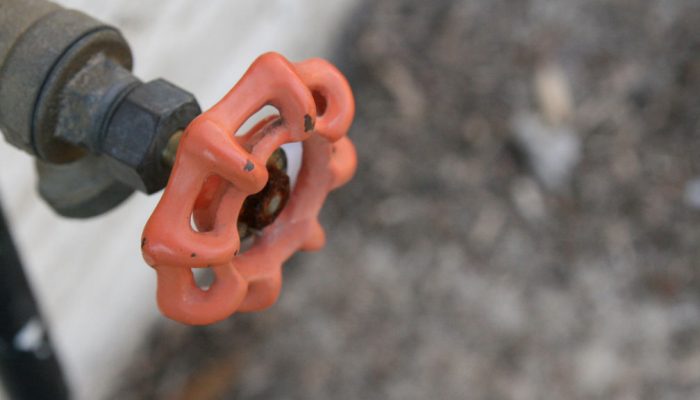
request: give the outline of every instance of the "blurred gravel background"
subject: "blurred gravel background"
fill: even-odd
[[[297,255],[285,268],[285,282],[279,303],[266,312],[240,316],[208,328],[191,328],[163,322],[154,331],[142,357],[129,368],[115,399],[687,399],[700,398],[700,129],[700,3],[694,0],[526,1],[493,0],[465,1],[368,0],[349,24],[335,58],[354,86],[358,111],[351,135],[358,148],[360,166],[354,181],[331,196],[322,218],[330,241],[321,253]]]

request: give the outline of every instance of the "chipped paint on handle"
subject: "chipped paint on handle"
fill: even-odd
[[[297,251],[319,249],[326,239],[317,218],[328,192],[348,181],[357,167],[354,148],[346,136],[354,115],[354,101],[348,82],[334,66],[319,58],[293,64],[277,53],[266,53],[256,60],[242,78],[221,101],[195,119],[182,134],[169,181],[162,198],[145,227],[141,241],[144,260],[157,271],[158,283],[157,297],[159,308],[168,317],[187,324],[204,325],[225,319],[237,311],[258,311],[271,306],[280,295],[282,263]],[[247,251],[240,252],[241,240],[239,214],[246,198],[262,189],[271,178],[265,165],[275,150],[288,143],[301,143],[303,148],[301,165],[295,186],[286,205],[271,225],[264,228]],[[231,135],[264,106],[272,104],[281,114],[263,119],[244,135]],[[210,268],[216,277],[207,290],[197,286],[190,268]],[[324,97],[322,115],[317,115],[318,92]]]

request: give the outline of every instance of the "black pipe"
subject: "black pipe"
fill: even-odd
[[[69,398],[68,388],[47,333],[46,325],[41,317],[7,224],[0,205],[0,378],[10,398],[14,400],[34,399],[52,399],[61,400]]]

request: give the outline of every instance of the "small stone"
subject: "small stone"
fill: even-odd
[[[534,84],[541,115],[544,117],[548,124],[556,126],[561,125],[571,118],[573,106],[573,102],[570,88],[568,80],[562,67],[558,64],[550,62],[540,67],[536,72]]]
[[[700,209],[700,178],[696,178],[687,182],[685,186],[684,195],[684,201],[687,206],[694,209]]]
[[[511,194],[514,202],[519,213],[527,220],[534,222],[542,220],[546,215],[546,211],[543,196],[536,182],[531,179],[525,178],[521,178],[512,183],[511,190]]]
[[[549,125],[536,114],[519,114],[514,120],[513,125],[516,145],[525,155],[530,166],[540,182],[549,190],[556,191],[563,189],[570,181],[574,169],[578,164],[581,157],[581,139],[574,131],[564,126],[556,127]]]

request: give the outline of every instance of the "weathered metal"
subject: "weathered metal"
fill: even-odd
[[[266,166],[268,173],[268,180],[264,188],[259,192],[249,196],[245,200],[241,209],[238,220],[238,228],[245,231],[239,233],[242,239],[248,236],[253,232],[260,231],[267,226],[273,223],[283,210],[288,201],[291,190],[289,177],[286,171],[287,167],[287,160],[284,150],[278,148],[270,157],[267,162]]]
[[[133,188],[115,179],[110,172],[108,166],[103,157],[89,154],[73,162],[62,164],[53,164],[37,160],[36,165],[39,176],[38,190],[42,198],[60,215],[72,218],[85,218],[102,214],[110,210],[120,204],[134,192]]]
[[[6,49],[0,59],[0,127],[10,143],[46,160],[53,162],[66,162],[74,160],[82,153],[77,146],[54,140],[53,132],[56,116],[64,105],[59,105],[62,87],[87,61],[93,54],[102,53],[116,60],[127,68],[131,68],[131,56],[128,46],[118,31],[80,12],[64,9],[45,1],[3,0],[0,10],[0,24],[2,48]],[[14,23],[18,18],[23,23]]]
[[[131,74],[132,58],[128,45],[118,30],[79,12],[65,9],[44,0],[3,0],[0,4],[0,128],[8,142],[38,158],[41,196],[60,214],[75,217],[89,217],[115,206],[128,195],[127,191],[139,190],[151,194],[163,188],[169,176],[169,167],[161,162],[161,155],[171,135],[187,125],[201,110],[191,94],[163,80],[143,83]],[[46,179],[57,179],[64,184],[50,183]]]
[[[170,170],[162,161],[162,154],[171,136],[186,127],[201,111],[197,102],[193,95],[161,79],[158,79],[136,87],[131,91],[117,107],[102,135],[98,150],[105,156],[114,175],[128,186],[149,194],[162,189],[167,182]]]

